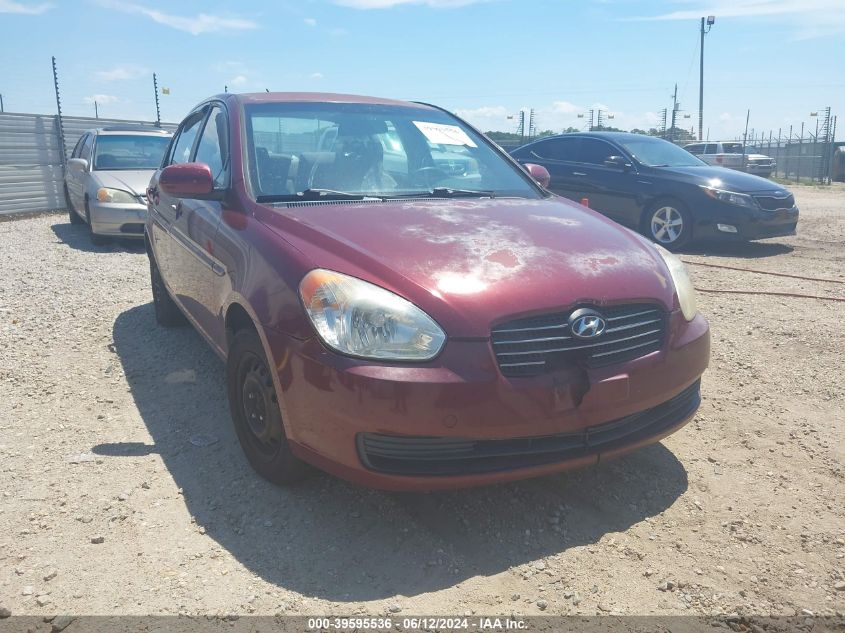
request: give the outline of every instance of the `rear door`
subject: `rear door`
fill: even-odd
[[[637,173],[633,166],[633,162],[621,149],[602,139],[583,137],[579,146],[577,157],[578,164],[577,173],[584,174],[580,178],[582,195],[588,199],[590,208],[594,209],[622,224],[635,228],[639,225],[640,208],[637,202]],[[616,166],[607,166],[604,162],[612,156],[623,156],[632,166],[628,169]]]
[[[548,189],[554,193],[579,202],[582,196],[580,178],[575,161],[581,138],[574,136],[562,136],[545,139],[536,142],[517,153],[518,160],[523,163],[534,163],[542,165],[550,172],[550,183]]]

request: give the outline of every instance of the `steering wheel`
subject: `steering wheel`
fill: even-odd
[[[419,183],[423,184],[429,188],[433,188],[436,183],[450,176],[440,168],[435,166],[426,166],[415,170],[411,174],[414,183]]]

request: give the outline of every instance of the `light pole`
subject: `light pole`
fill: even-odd
[[[700,38],[700,81],[699,104],[699,140],[703,139],[703,99],[704,81],[703,77],[704,73],[704,42],[705,34],[709,32],[715,21],[715,16],[701,17]]]

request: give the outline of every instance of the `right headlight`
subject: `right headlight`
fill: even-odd
[[[439,353],[445,342],[446,335],[436,322],[418,307],[393,292],[357,278],[324,269],[316,269],[305,275],[300,285],[300,295],[305,309],[318,335],[325,345],[341,353],[369,359],[407,361],[424,361],[432,359]]]
[[[661,255],[669,270],[678,298],[681,310],[686,320],[691,321],[697,313],[697,309],[696,298],[694,289],[683,262],[677,257],[664,248],[659,245],[655,244],[657,251]]]

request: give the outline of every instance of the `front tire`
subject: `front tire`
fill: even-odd
[[[253,329],[243,329],[235,332],[227,359],[227,381],[229,405],[236,433],[242,448],[252,467],[264,478],[277,485],[294,483],[306,477],[310,471],[310,467],[291,453],[286,437],[277,395],[259,336]]]
[[[671,251],[678,250],[689,244],[692,239],[692,221],[691,216],[685,205],[678,201],[670,200],[662,200],[651,206],[644,216],[642,230],[645,236]]]
[[[96,246],[101,246],[105,245],[109,242],[109,238],[95,233],[93,228],[88,200],[86,197],[85,202],[85,218],[88,225],[89,238],[92,244]]]
[[[174,327],[186,324],[186,319],[170,295],[164,283],[154,258],[151,254],[149,258],[151,282],[156,321],[160,325],[166,327]]]
[[[72,225],[76,225],[83,224],[84,220],[80,216],[75,210],[68,191],[66,186],[64,186],[64,194],[69,217],[69,220]]]

